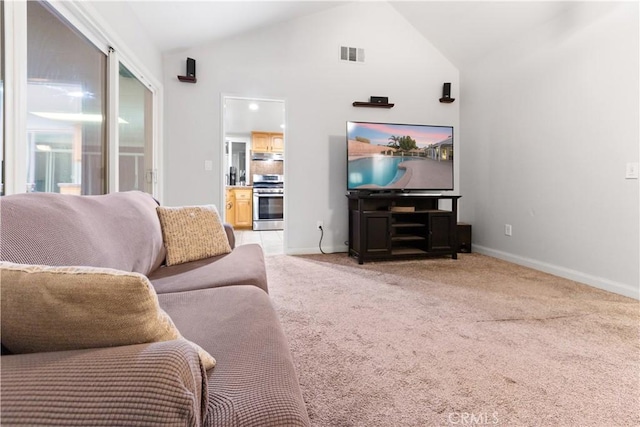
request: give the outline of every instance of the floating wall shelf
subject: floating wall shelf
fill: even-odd
[[[177,76],[177,77],[181,82],[196,83],[197,81],[196,77],[190,76]]]
[[[352,104],[355,107],[364,107],[385,108],[390,108],[394,107],[395,104],[391,103],[379,103],[363,102],[359,102],[357,101]]]

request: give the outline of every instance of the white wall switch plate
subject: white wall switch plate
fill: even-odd
[[[205,160],[204,163],[204,167],[205,171],[212,171],[213,169],[213,161],[211,160]]]
[[[626,164],[626,171],[625,178],[628,179],[638,179],[639,177],[639,167],[640,167],[638,162],[631,162]]]

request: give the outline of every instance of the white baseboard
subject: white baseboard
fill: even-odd
[[[591,275],[578,271],[520,256],[492,249],[474,244],[473,251],[482,254],[538,270],[561,277],[621,295],[640,300],[640,288],[626,284],[612,281],[604,278]]]

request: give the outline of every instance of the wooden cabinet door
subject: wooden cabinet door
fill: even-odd
[[[453,234],[451,233],[452,227],[453,215],[449,212],[429,213],[429,240],[428,251],[441,251],[450,252],[454,250]]]
[[[235,201],[234,192],[227,188],[225,198],[225,221],[235,227]]]
[[[284,139],[283,134],[271,134],[270,142],[270,146],[271,152],[278,153],[284,153]]]
[[[252,132],[252,148],[253,152],[260,153],[260,152],[264,153],[270,151],[270,147],[271,139],[269,133],[261,132]]]
[[[253,220],[252,209],[252,190],[248,189],[235,189],[235,209],[236,207],[235,216],[235,224],[237,228],[246,227],[251,228]]]
[[[364,237],[365,241],[361,249],[365,255],[372,256],[370,255],[386,256],[391,254],[391,237],[390,233],[391,225],[391,215],[387,212],[363,213],[361,218],[362,222],[361,227],[365,228],[360,238]]]

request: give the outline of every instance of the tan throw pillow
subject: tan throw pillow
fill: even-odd
[[[84,267],[53,267],[0,262],[1,333],[2,344],[14,354],[119,346],[171,340],[183,338],[171,319],[159,306],[156,293],[148,279],[142,274],[104,268]],[[215,366],[215,359],[197,344],[191,343],[196,349],[205,368],[210,369]]]
[[[212,205],[205,205],[201,206],[169,207],[157,207],[158,216],[160,220],[165,247],[167,252],[166,263],[169,266],[229,253],[231,249],[225,230],[216,207]]]

